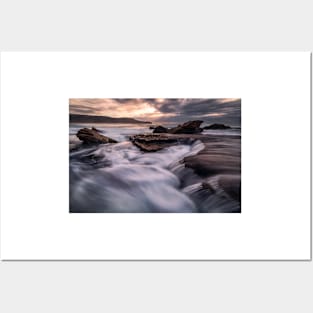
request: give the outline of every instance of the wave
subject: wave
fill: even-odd
[[[186,192],[182,191],[182,181],[176,173],[181,164],[180,161],[185,157],[195,155],[204,148],[203,142],[197,141],[190,145],[178,145],[166,148],[158,152],[150,153],[143,153],[130,142],[125,141],[117,144],[107,144],[89,148],[84,148],[70,153],[70,212],[77,212],[176,212],[199,212],[195,203]]]
[[[205,213],[223,213],[240,212],[241,209],[240,202],[232,198],[224,189],[220,182],[225,176],[229,179],[236,179],[239,177],[236,175],[216,175],[209,179],[204,182],[192,184],[184,188],[183,191],[186,194],[192,199],[197,206],[200,212]]]

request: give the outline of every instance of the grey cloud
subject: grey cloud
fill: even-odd
[[[181,121],[189,119],[201,119],[207,123],[221,122],[228,123],[233,125],[240,126],[241,122],[241,99],[227,101],[227,99],[164,99],[164,102],[160,103],[154,102],[152,98],[150,103],[154,105],[160,112],[164,113],[168,113],[179,112],[175,117],[164,118],[164,120],[171,121],[178,119]],[[213,116],[215,114],[222,114],[219,116]],[[210,114],[211,116],[205,116]]]
[[[200,119],[204,121],[204,124],[215,123],[222,123],[237,126],[241,126],[241,100],[239,99],[213,98],[215,99],[205,98],[184,99],[178,98],[166,98],[162,99],[152,98],[133,99],[129,98],[99,99],[85,98],[87,99],[70,99],[70,112],[72,113],[81,114],[102,115],[119,112],[122,114],[128,110],[128,114],[134,109],[139,108],[143,103],[147,103],[155,108],[158,112],[163,113],[158,118],[158,122],[176,122],[180,123],[189,120],[196,119]],[[150,118],[148,114],[146,118]]]

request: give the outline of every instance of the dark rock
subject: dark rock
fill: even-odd
[[[152,125],[148,128],[151,129],[155,129],[157,127],[154,125]]]
[[[220,175],[218,181],[219,186],[233,199],[239,202],[241,202],[241,176],[239,175]]]
[[[175,138],[171,138],[167,136],[159,135],[147,135],[141,134],[143,135],[139,135],[131,136],[130,139],[133,143],[135,145],[142,150],[146,152],[154,152],[173,145],[177,143],[179,141]]]
[[[97,132],[101,132],[101,130],[96,129],[98,128],[92,127],[92,131],[93,130]]]
[[[211,125],[203,127],[203,129],[229,129],[232,127],[222,124],[211,124]]]
[[[153,133],[168,133],[168,129],[160,125],[160,126],[155,127]]]
[[[204,122],[199,120],[195,120],[193,121],[189,121],[183,124],[168,130],[169,133],[176,134],[194,134],[202,132],[202,128],[200,128],[201,123],[203,123]]]
[[[201,140],[205,147],[196,155],[188,156],[184,158],[185,167],[193,169],[196,174],[205,179],[217,175],[240,175],[241,169],[241,138],[236,136],[206,136],[204,135]]]
[[[139,134],[132,136],[129,138],[132,142],[135,145],[145,152],[154,152],[173,145],[178,144],[191,144],[195,142],[198,138],[193,138],[193,136],[200,136],[198,135],[194,135],[174,134]]]
[[[83,143],[81,142],[77,143],[70,143],[69,148],[70,152],[73,152],[79,150],[82,146]]]
[[[85,143],[90,144],[110,143],[117,143],[117,141],[115,140],[100,134],[100,133],[93,128],[92,129],[84,128],[82,129],[80,129],[76,135],[79,139]]]
[[[207,182],[203,182],[202,185],[202,189],[208,190],[210,193],[214,193],[215,191],[211,184]]]

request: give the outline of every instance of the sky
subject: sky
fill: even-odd
[[[191,120],[201,120],[207,123],[222,123],[234,126],[240,126],[241,122],[241,99],[236,98],[200,99],[176,99],[172,98],[128,99],[122,98],[120,99],[80,98],[69,99],[71,114],[96,115],[115,117],[129,117],[141,120],[155,122],[185,122]]]

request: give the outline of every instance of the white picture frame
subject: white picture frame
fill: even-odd
[[[2,52],[1,57],[1,259],[6,260],[311,260],[310,160],[311,53],[307,52]],[[146,98],[151,97],[174,98],[241,98],[242,116],[242,214],[69,214],[68,144],[68,98],[85,98]]]

